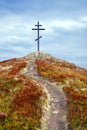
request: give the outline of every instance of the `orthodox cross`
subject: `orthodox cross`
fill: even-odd
[[[40,45],[39,47],[40,41],[39,42],[40,38],[42,38],[43,37],[39,35],[39,31],[42,30],[46,30],[44,28],[40,28],[42,25],[39,24],[39,20],[37,23],[37,25],[34,25],[38,28],[32,28],[32,30],[37,30],[37,39],[34,40],[37,41],[37,50],[39,53],[40,49]]]

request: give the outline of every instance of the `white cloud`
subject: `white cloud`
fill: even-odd
[[[83,16],[81,19],[82,22],[87,22],[87,16]]]
[[[45,26],[48,30],[48,32],[52,32],[53,34],[53,29],[56,28],[56,29],[59,28],[63,29],[67,31],[74,31],[78,30],[83,29],[86,27],[87,27],[87,24],[82,21],[81,23],[81,21],[77,19],[78,20],[72,19],[61,19],[63,20],[59,19],[55,19],[57,20],[44,21]],[[51,22],[50,23],[50,21],[51,21]]]

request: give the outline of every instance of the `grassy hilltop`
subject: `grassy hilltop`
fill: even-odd
[[[44,114],[43,109],[48,106],[47,105],[48,96],[47,92],[44,87],[40,82],[38,82],[32,78],[23,74],[26,70],[29,64],[29,60],[28,56],[21,58],[17,58],[5,61],[0,62],[0,130],[42,130],[42,118]],[[68,112],[67,117],[69,125],[70,130],[87,130],[87,70],[79,67],[75,65],[59,59],[54,58],[50,56],[49,55],[46,59],[45,56],[44,54],[44,58],[40,56],[40,57],[35,59],[35,64],[37,67],[37,71],[38,75],[51,82],[57,82],[55,83],[63,87],[63,91],[65,92],[67,100],[67,106]]]

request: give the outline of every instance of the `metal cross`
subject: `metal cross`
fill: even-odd
[[[37,39],[34,40],[37,41],[37,51],[39,52],[40,51],[40,47],[39,46],[40,42],[39,39],[43,37],[41,36],[39,36],[39,31],[42,30],[46,30],[44,28],[40,28],[40,26],[43,26],[39,24],[39,20],[37,23],[37,25],[34,25],[38,27],[36,28],[32,28],[32,30],[37,30]]]

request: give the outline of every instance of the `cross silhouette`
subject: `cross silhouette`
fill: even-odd
[[[46,30],[44,28],[40,28],[40,26],[43,26],[39,24],[39,20],[37,23],[37,25],[34,25],[38,28],[32,28],[32,30],[37,30],[37,39],[34,40],[37,41],[37,50],[39,53],[40,49],[40,44],[39,46],[40,42],[39,40],[41,40],[39,39],[43,37],[39,35],[39,31],[42,30]]]

